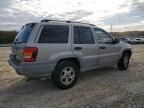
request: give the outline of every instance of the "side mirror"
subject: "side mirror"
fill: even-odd
[[[118,38],[114,38],[116,39],[113,39],[113,43],[115,44],[120,42]]]

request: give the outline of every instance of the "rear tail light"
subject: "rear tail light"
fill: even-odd
[[[27,47],[25,48],[24,49],[23,55],[24,57],[24,62],[35,62],[36,60],[37,55],[38,51],[38,48],[34,47]]]

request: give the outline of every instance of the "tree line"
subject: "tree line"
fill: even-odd
[[[8,44],[12,43],[14,39],[17,34],[17,31],[0,31],[0,44]]]
[[[0,44],[8,44],[12,43],[14,39],[17,34],[17,31],[0,31]],[[144,31],[126,31],[124,32],[111,32],[110,34],[115,37],[143,37],[144,39]]]

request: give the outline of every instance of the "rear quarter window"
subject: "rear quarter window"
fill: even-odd
[[[69,28],[69,26],[61,25],[44,25],[39,38],[38,41],[38,43],[68,43]]]

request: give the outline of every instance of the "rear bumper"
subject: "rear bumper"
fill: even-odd
[[[11,66],[15,69],[17,74],[22,75],[24,76],[33,78],[38,77],[50,77],[54,69],[55,65],[51,63],[47,62],[36,62],[32,63],[34,62],[28,63],[24,62],[18,63],[14,60],[11,59],[11,57],[9,61],[8,61],[10,65]]]

